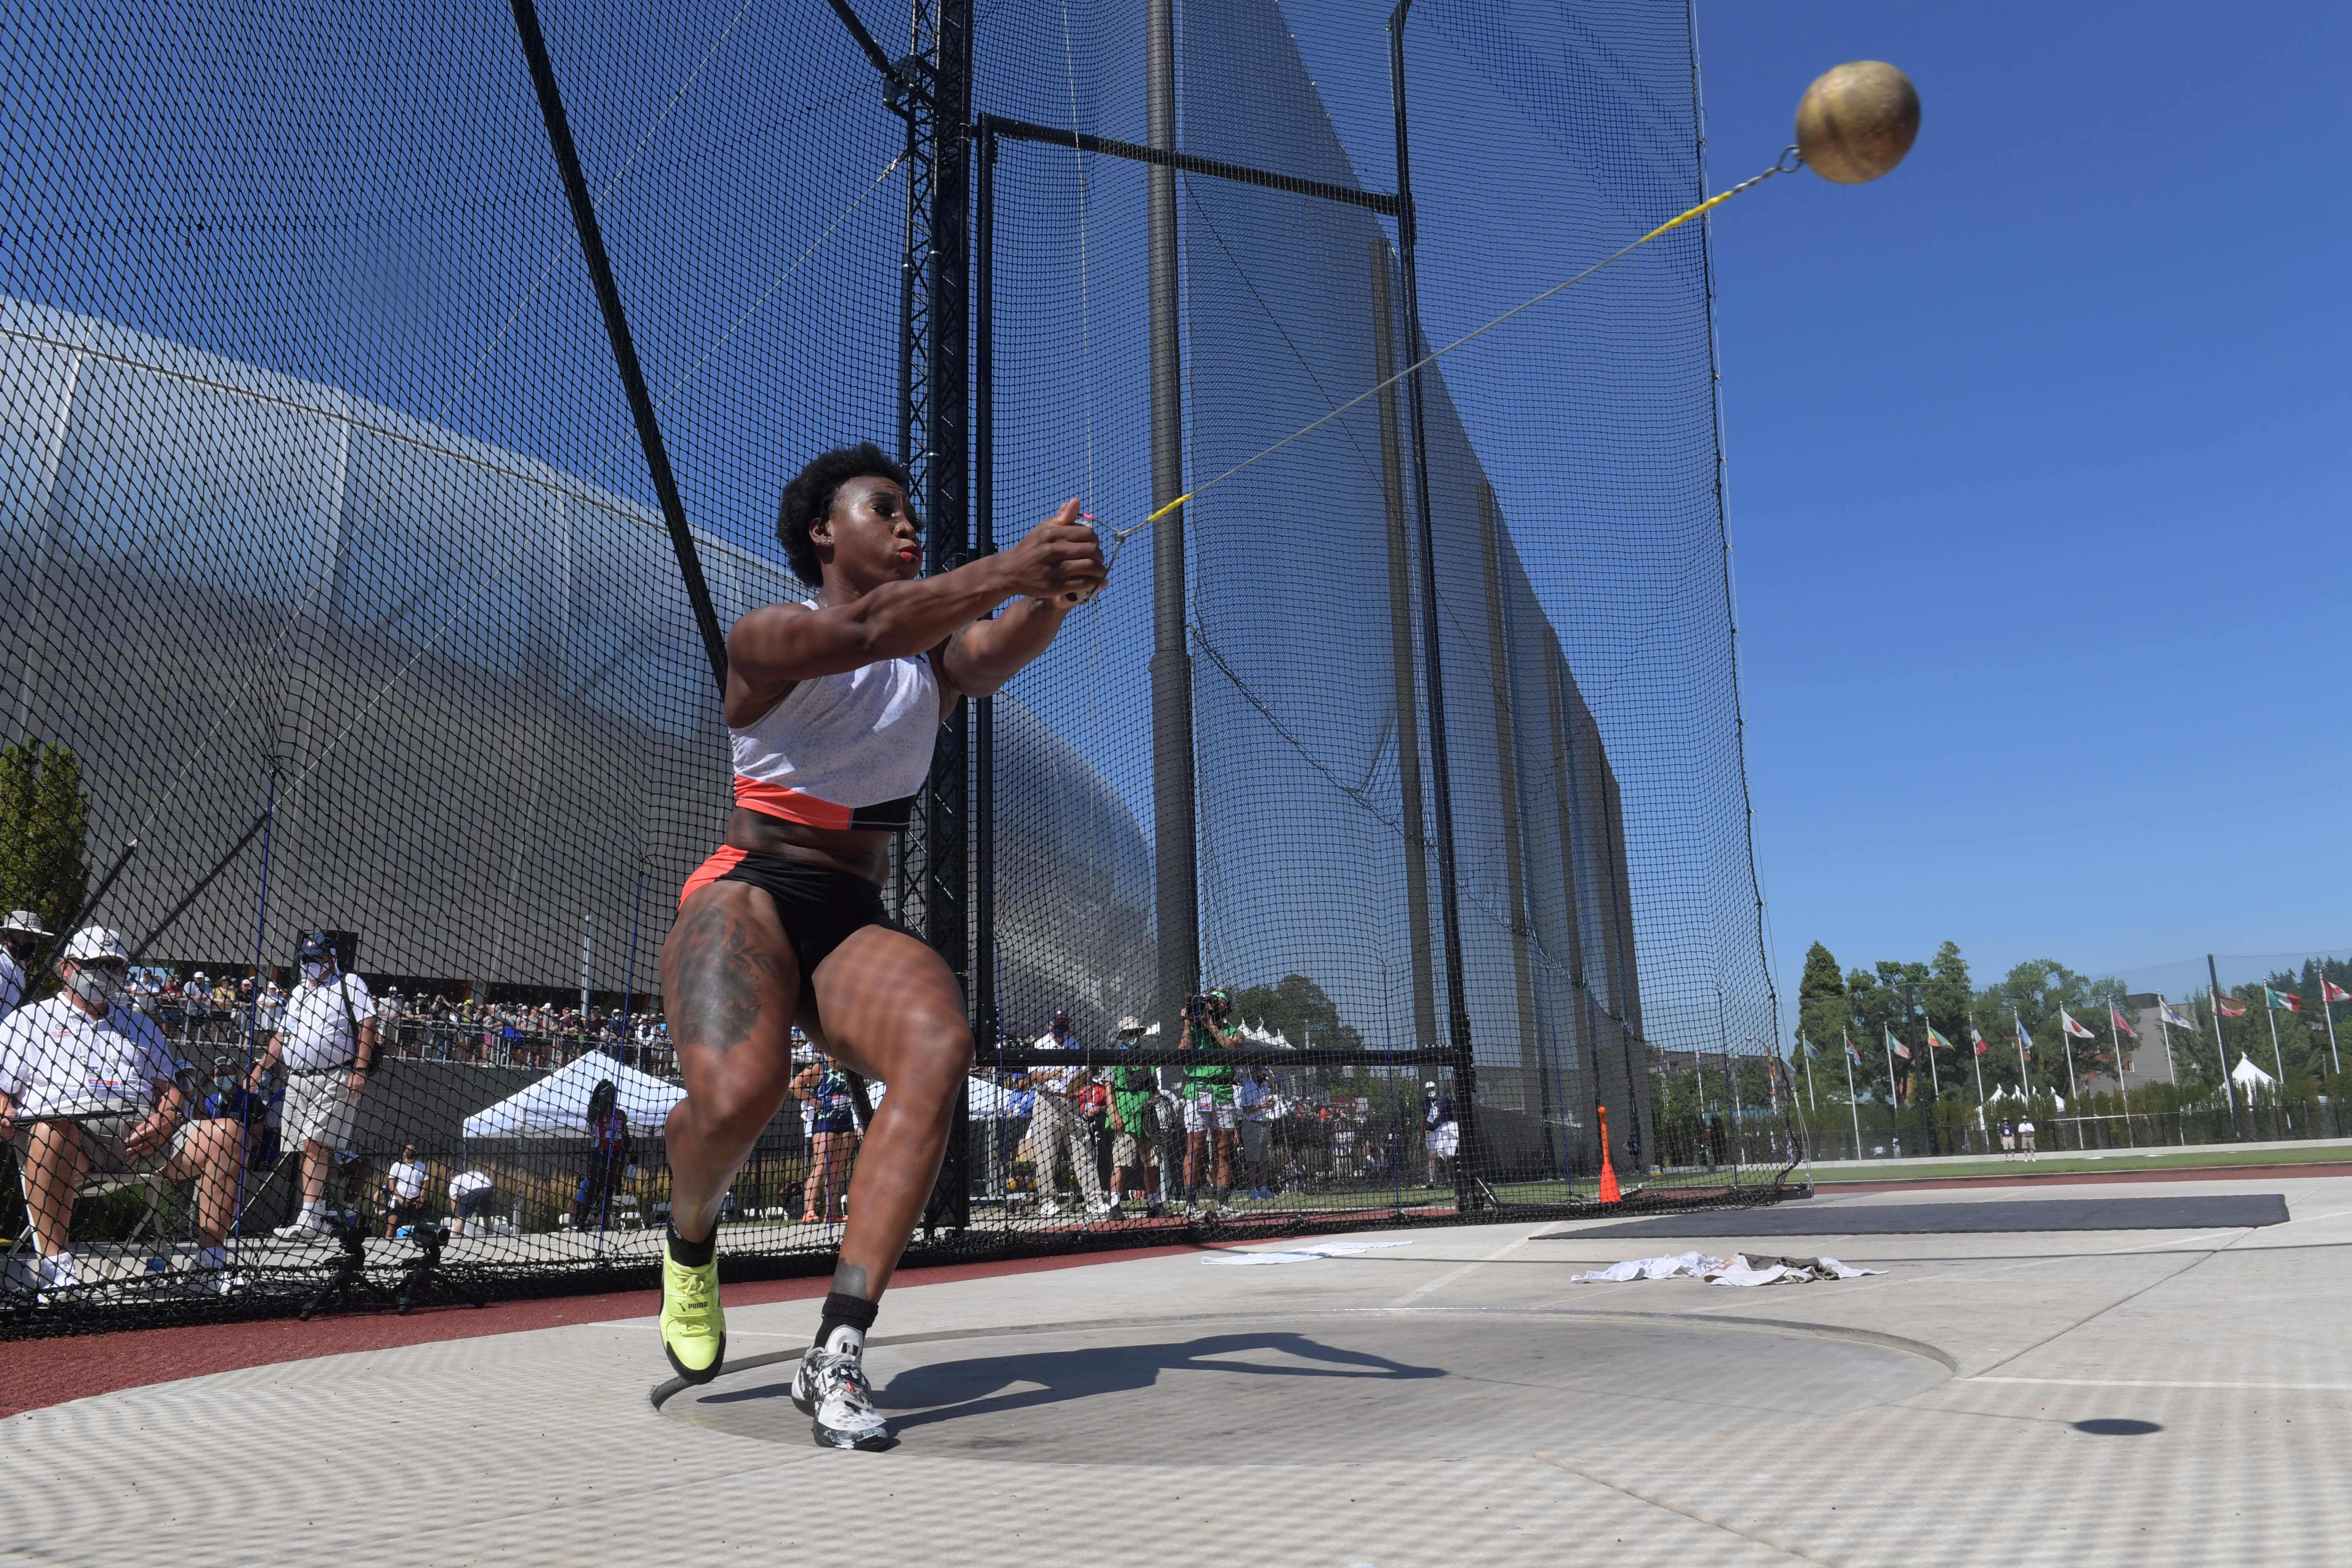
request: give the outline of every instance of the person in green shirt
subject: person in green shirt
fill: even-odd
[[[1187,1139],[1184,1175],[1188,1213],[1201,1213],[1199,1184],[1204,1152],[1210,1157],[1213,1184],[1209,1207],[1222,1204],[1230,1193],[1232,1152],[1237,1121],[1234,1100],[1235,1068],[1229,1064],[1204,1062],[1184,1067],[1184,1119]],[[1180,1050],[1232,1050],[1240,1044],[1239,1027],[1230,1019],[1230,997],[1219,989],[1188,1000]]]
[[[1148,1217],[1160,1217],[1160,1172],[1154,1124],[1157,1083],[1155,1070],[1148,1067],[1121,1065],[1111,1068],[1108,1123],[1112,1137],[1112,1202],[1122,1202],[1132,1188],[1143,1198]],[[1131,1015],[1118,1021],[1116,1044],[1123,1050],[1141,1045],[1144,1026]]]

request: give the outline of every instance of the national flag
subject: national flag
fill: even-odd
[[[2267,1006],[2273,1010],[2284,1010],[2293,1013],[2300,1013],[2300,996],[2286,993],[2265,986],[2263,988]]]
[[[1846,1048],[1850,1058],[1853,1064],[1858,1066],[1863,1065],[1863,1059],[1860,1056],[1857,1048],[1853,1047],[1849,1037],[1845,1041]]]
[[[1885,1036],[1888,1047],[1893,1054],[1907,1060],[1911,1059],[1911,1053],[1906,1045],[1895,1038],[1888,1028]]]
[[[2248,1009],[2244,1004],[2217,992],[2212,994],[2211,1001],[2218,1011],[2222,1016],[2236,1017],[2246,1016]]]
[[[2160,1017],[2164,1025],[2196,1031],[2201,1027],[2192,1016],[2186,1015],[2181,1007],[2168,1003],[2160,1004]]]
[[[2324,1004],[2346,1001],[2352,1001],[2352,992],[2348,992],[2323,977],[2322,985]]]
[[[2086,1026],[2073,1018],[2068,1011],[2062,1008],[2062,1026],[2066,1035],[2087,1039],[2095,1038],[2095,1033]]]
[[[1979,1032],[1971,1025],[1969,1030],[1975,1056],[1981,1057],[1989,1052],[1990,1047]]]
[[[2022,1024],[2021,1019],[2013,1018],[2014,1030],[2020,1050],[2030,1057],[2033,1049],[2033,1043],[2032,1036]]]
[[[1954,1048],[1952,1044],[1929,1024],[1927,1030],[1929,1043],[1932,1047],[1948,1051]]]
[[[2111,1019],[2116,1028],[2123,1035],[2136,1039],[2139,1037],[2135,1027],[2124,1018],[2120,1011],[2110,1005]]]

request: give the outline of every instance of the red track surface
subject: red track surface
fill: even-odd
[[[2131,1171],[2035,1173],[2025,1168],[2005,1175],[1917,1178],[1909,1180],[1847,1181],[1816,1178],[1817,1191],[1848,1193],[1888,1191],[1916,1191],[2027,1184],[2082,1184],[2159,1182],[2276,1179],[2282,1177],[2334,1177],[2352,1175],[2352,1163],[2314,1162],[2258,1165],[2184,1167]]]
[[[235,1369],[430,1342],[531,1331],[558,1325],[651,1316],[659,1310],[659,1291],[651,1289],[501,1302],[478,1310],[461,1305],[424,1310],[404,1317],[381,1312],[321,1318],[307,1323],[288,1320],[207,1325],[0,1343],[0,1417],[95,1394]],[[1198,1251],[1202,1247],[1188,1244],[1028,1259],[902,1270],[893,1282],[898,1289]],[[728,1285],[725,1296],[730,1306],[823,1298],[831,1281],[823,1276]]]

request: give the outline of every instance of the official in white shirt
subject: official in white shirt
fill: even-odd
[[[272,1232],[278,1239],[292,1240],[326,1236],[325,1192],[332,1154],[349,1146],[379,1035],[373,1000],[362,979],[341,971],[338,956],[322,931],[304,935],[299,956],[302,974],[248,1078],[247,1089],[258,1093],[268,1069],[282,1061],[288,1075],[280,1112],[281,1137],[300,1143],[302,1205],[294,1220]]]
[[[18,1005],[26,987],[26,965],[32,963],[47,933],[39,918],[33,911],[18,910],[11,911],[4,923],[0,923],[0,1017]]]
[[[1053,1171],[1058,1158],[1072,1167],[1079,1192],[1091,1215],[1108,1217],[1115,1207],[1103,1194],[1089,1121],[1077,1104],[1077,1095],[1091,1082],[1091,1071],[1083,1066],[1034,1067],[1026,1076],[1034,1095],[1031,1131],[1041,1201],[1039,1213],[1049,1215],[1059,1212],[1052,1194]],[[1048,1031],[1034,1042],[1039,1048],[1063,1050],[1078,1049],[1066,1010],[1056,1008],[1050,1016]]]
[[[82,1181],[91,1173],[195,1182],[198,1253],[188,1287],[199,1294],[226,1294],[233,1287],[224,1244],[235,1213],[236,1179],[244,1151],[243,1128],[230,1119],[190,1122],[171,1054],[159,1026],[121,999],[129,968],[128,952],[117,932],[92,925],[75,935],[57,966],[65,989],[47,1001],[13,1010],[0,1025],[0,1135],[15,1142],[37,1249],[42,1295],[82,1283],[68,1240],[74,1203]]]
[[[385,1237],[392,1239],[401,1226],[416,1224],[422,1217],[422,1196],[427,1177],[426,1168],[417,1158],[416,1145],[413,1142],[404,1146],[401,1160],[391,1166],[385,1174],[384,1186],[386,1214]]]
[[[479,1169],[468,1169],[452,1179],[447,1189],[454,1214],[453,1237],[464,1237],[468,1221],[478,1223],[478,1234],[490,1234],[493,1228],[492,1207],[496,1201],[496,1190],[492,1179]]]

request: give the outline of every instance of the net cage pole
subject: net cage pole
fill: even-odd
[[[1153,650],[1149,668],[1152,731],[1158,1015],[1166,1038],[1174,1042],[1182,1027],[1181,1000],[1201,984],[1194,767],[1193,693],[1186,619],[1185,508],[1179,506],[1155,528],[1153,537]],[[1151,501],[1155,510],[1184,493],[1182,384],[1175,169],[1154,162],[1148,173],[1148,240]],[[1148,0],[1145,43],[1147,142],[1155,150],[1171,153],[1178,147],[1174,0]]]
[[[1435,601],[1436,568],[1428,468],[1423,360],[1426,353],[1420,316],[1415,260],[1416,226],[1411,188],[1408,116],[1403,37],[1411,0],[1400,0],[1389,21],[1392,107],[1396,152],[1398,247],[1408,351],[1414,362],[1407,380],[1421,574],[1424,686],[1430,737],[1432,784],[1439,858],[1440,903],[1448,1004],[1448,1042],[1455,1053],[1455,1094],[1462,1152],[1453,1168],[1457,1205],[1465,1213],[1478,1205],[1475,1068],[1460,922],[1456,855],[1444,708],[1439,616]]]
[[[912,18],[916,48],[900,74],[911,68],[913,89],[898,92],[910,127],[909,266],[903,276],[913,286],[902,319],[902,353],[910,370],[905,415],[911,436],[910,468],[924,514],[929,573],[950,573],[973,555],[971,377],[971,79],[974,41],[971,0],[916,0]],[[943,718],[921,804],[919,894],[924,938],[943,958],[965,994],[968,1019],[977,1020],[973,948],[974,704],[959,701]],[[969,1222],[968,1131],[961,1095],[924,1223],[961,1229]]]
[[[1391,298],[1392,253],[1384,238],[1369,242],[1376,373],[1381,386],[1378,401],[1386,558],[1391,687],[1400,784],[1414,1045],[1428,1046],[1438,1040],[1429,924],[1429,896],[1418,697],[1415,689],[1412,622],[1412,589],[1395,378],[1394,306]]]
[[[718,691],[724,696],[727,664],[725,640],[704,574],[606,249],[533,0],[511,0],[511,7],[585,263],[677,561]]]
[[[972,460],[972,502],[975,553],[985,555],[996,552],[994,506],[994,172],[999,142],[987,115],[977,118],[974,144]],[[993,697],[976,702],[973,727],[973,1014],[976,1049],[983,1056],[993,1048],[1001,1030],[996,942],[996,715]],[[968,1084],[951,1140],[962,1143],[962,1179],[951,1190],[961,1226],[970,1222]]]

